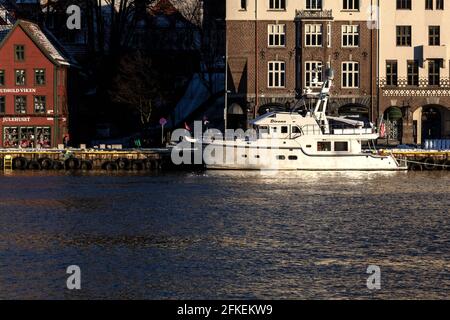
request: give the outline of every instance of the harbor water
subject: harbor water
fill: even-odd
[[[136,174],[14,172],[0,177],[0,299],[349,299],[362,298],[389,299],[450,298],[450,173],[444,171],[422,172],[281,172],[211,172],[192,172]],[[66,268],[72,264],[81,268],[81,290],[68,290]],[[374,264],[380,268],[381,289],[372,291],[367,286],[367,267]]]

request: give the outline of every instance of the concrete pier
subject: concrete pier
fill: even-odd
[[[409,150],[393,149],[391,150],[380,150],[380,153],[384,155],[391,154],[399,161],[405,161],[408,165],[408,169],[413,171],[434,170],[450,170],[450,150],[439,151],[435,150],[411,149]]]
[[[170,166],[170,150],[165,147],[160,149],[132,149],[128,150],[66,149],[62,150],[56,149],[0,149],[0,165],[2,169],[25,170],[106,170],[110,171],[121,170],[158,170],[167,165]]]

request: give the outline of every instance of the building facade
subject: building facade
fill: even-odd
[[[64,138],[68,134],[67,79],[67,72],[69,63],[59,50],[52,44],[44,33],[36,24],[19,19],[14,25],[6,25],[0,26],[0,127],[1,131],[0,146],[8,148],[50,148],[62,143]]]
[[[227,127],[244,127],[247,120],[272,109],[289,108],[295,105],[301,97],[304,89],[320,85],[327,64],[335,71],[335,79],[330,102],[331,113],[370,119],[377,115],[371,113],[376,102],[376,85],[372,79],[376,77],[377,32],[372,23],[373,18],[371,7],[376,0],[345,0],[341,1],[319,0],[300,0],[296,1],[274,0],[227,0],[227,7],[227,93]]]
[[[380,75],[379,80],[380,112],[388,122],[388,138],[402,143],[422,144],[427,139],[450,139],[450,80],[449,55],[450,35],[448,31],[450,27],[450,2],[442,0],[401,0],[399,1],[380,1],[380,42],[379,67]]]
[[[382,117],[387,121],[387,143],[422,144],[427,139],[450,139],[450,67],[449,46],[450,36],[446,31],[450,23],[450,4],[443,0],[400,0],[396,1],[380,0],[299,0],[295,1],[277,0],[227,0],[227,101],[228,127],[243,127],[248,119],[274,108],[288,108],[297,102],[304,88],[320,84],[325,66],[329,64],[336,73],[330,104],[330,113],[366,118],[377,123]]]

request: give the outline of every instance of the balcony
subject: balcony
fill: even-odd
[[[316,20],[316,19],[331,20],[333,19],[332,10],[296,10],[296,20],[303,20],[307,19]]]
[[[440,46],[423,46],[423,56],[424,60],[435,59],[443,59],[445,62],[447,59],[447,49],[448,49],[446,45],[442,45]]]

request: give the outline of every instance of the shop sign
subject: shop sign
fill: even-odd
[[[4,117],[2,121],[3,123],[10,122],[30,122],[30,117]]]
[[[12,93],[16,94],[21,93],[36,93],[36,89],[34,88],[2,88],[4,89],[0,89],[0,93]]]

